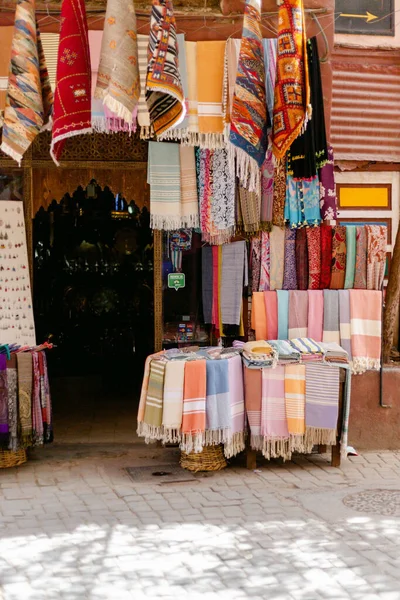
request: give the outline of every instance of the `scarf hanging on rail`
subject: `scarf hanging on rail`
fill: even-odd
[[[53,441],[53,424],[52,405],[48,372],[46,353],[42,351],[38,353],[40,374],[41,392],[41,401],[43,420],[44,443],[49,443]]]
[[[351,337],[352,369],[353,373],[358,374],[364,373],[367,370],[379,370],[381,363],[382,305],[382,292],[378,291],[362,290],[349,290],[350,298],[350,325]]]
[[[120,129],[125,130],[125,123],[132,127],[134,110],[138,103],[140,94],[140,79],[138,63],[138,51],[136,17],[134,5],[132,0],[108,0],[105,17],[100,62],[95,93],[95,98],[99,99],[112,112],[114,125],[119,122]],[[107,118],[104,126],[107,131],[108,128]]]
[[[229,140],[229,136],[231,119],[234,96],[236,80],[238,68],[238,64],[241,41],[240,39],[228,38],[225,48],[224,69],[224,82],[223,105],[223,110],[226,140]]]
[[[260,230],[260,214],[261,204],[260,195],[246,189],[239,183],[239,194],[240,222],[245,233],[254,234]]]
[[[259,291],[260,283],[261,261],[261,236],[256,236],[251,239],[250,250],[250,262],[249,264],[251,273],[251,277],[252,291],[255,292]]]
[[[324,166],[319,170],[320,192],[320,201],[321,217],[323,221],[332,221],[337,219],[337,206],[336,187],[334,173],[334,155],[332,146],[328,146],[328,159]]]
[[[323,334],[324,297],[324,295],[322,290],[308,290],[308,331],[307,336],[317,342],[322,342]]]
[[[305,365],[285,365],[285,378],[284,382],[285,394],[285,402],[287,423],[290,440],[290,447],[291,451],[297,451],[304,452],[305,416],[305,394],[306,390],[305,371]]]
[[[264,293],[262,292],[254,292],[252,296],[251,328],[255,331],[256,340],[265,340],[268,338],[267,325],[267,321],[265,308]]]
[[[309,180],[296,180],[290,175],[287,176],[285,211],[285,220],[291,228],[296,228],[306,226],[315,226],[321,223],[319,200],[319,183],[317,175]]]
[[[270,262],[271,258],[270,253],[270,233],[262,231],[260,236],[261,240],[261,261],[260,268],[259,291],[268,291],[270,288]]]
[[[180,165],[181,200],[181,227],[195,228],[199,227],[199,210],[197,190],[196,169],[195,151],[193,147],[179,145]]]
[[[269,148],[267,151],[266,157],[261,169],[261,219],[260,228],[263,230],[270,231],[272,224],[274,189],[274,165],[272,152]]]
[[[149,142],[148,165],[148,182],[150,186],[150,226],[153,229],[166,230],[175,230],[182,227],[181,206],[180,154],[179,145],[175,144],[159,142]]]
[[[197,81],[197,42],[185,42],[186,63],[186,67],[188,91],[188,139],[190,144],[193,145],[198,139],[199,128],[198,121],[198,104]]]
[[[308,227],[306,229],[308,253],[309,269],[309,274],[308,289],[312,290],[316,290],[320,289],[321,267],[321,233],[319,227]]]
[[[231,424],[229,398],[230,394],[229,383],[229,360],[206,360],[206,423],[205,444],[212,445],[224,443],[230,438]]]
[[[273,190],[272,224],[279,227],[283,227],[285,222],[285,213],[286,191],[286,166],[281,160],[275,167],[274,171]]]
[[[137,118],[140,129],[140,136],[142,139],[146,139],[150,138],[152,131],[149,112],[146,100],[146,84],[147,76],[148,56],[149,36],[147,35],[137,34],[138,56],[138,61],[140,80],[140,93],[138,105],[138,113]]]
[[[54,102],[54,109],[51,148],[50,153],[54,161],[58,165],[66,139],[78,135],[92,132],[91,115],[91,67],[86,13],[84,0],[63,0],[61,11],[61,21],[60,40],[58,54],[56,92]]]
[[[305,418],[306,429],[305,436],[306,446],[323,445],[336,445],[337,424],[339,412],[339,367],[334,367],[329,365],[317,364],[308,364],[305,366],[306,376],[306,395]]]
[[[310,93],[308,77],[308,66],[306,44],[306,35],[302,0],[283,0],[279,6],[278,25],[278,36],[276,78],[274,100],[273,125],[273,149],[276,159],[282,159],[293,142],[303,130],[310,115]]]
[[[35,16],[35,0],[18,0],[16,8],[14,32],[11,49],[11,57],[8,76],[8,84],[6,97],[2,135],[1,151],[16,161],[20,166],[23,155],[43,128],[49,123],[53,106],[53,95],[50,84],[38,26]]]
[[[289,441],[289,435],[286,416],[285,405],[285,366],[278,366],[274,369],[262,369],[262,394],[261,417],[261,435],[264,439],[262,453],[268,459],[281,457],[285,459],[290,458]]]
[[[267,339],[274,340],[278,338],[278,306],[277,301],[278,299],[276,291],[265,291],[264,294],[265,309],[266,313],[267,325]]]
[[[293,177],[297,179],[308,179],[318,174],[318,169],[324,166],[328,158],[328,153],[325,126],[324,103],[317,43],[317,39],[315,37],[307,41],[307,49],[309,72],[309,82],[311,94],[312,117],[308,122],[305,131],[295,139],[288,153],[288,170]]]
[[[8,449],[10,439],[9,420],[8,395],[7,365],[7,360],[6,355],[0,353],[0,448]]]
[[[174,17],[172,0],[153,0],[152,7],[148,52],[148,63],[146,85],[146,100],[150,116],[150,122],[157,137],[166,132],[172,127],[181,123],[185,116],[186,108],[185,101],[178,63],[178,53],[175,17]]]
[[[263,443],[263,439],[261,435],[261,420],[262,398],[262,373],[263,369],[256,369],[244,368],[243,372],[244,376],[245,404],[250,431],[250,444],[253,449],[262,450]]]
[[[268,114],[270,118],[269,128],[272,125],[271,118],[273,114],[275,85],[276,77],[277,55],[277,39],[273,38],[263,38],[264,61],[265,67],[265,79],[266,97]]]
[[[339,312],[340,334],[340,345],[347,353],[350,362],[352,358],[351,349],[351,338],[350,315],[350,299],[349,290],[338,290],[339,300]]]
[[[278,340],[288,340],[289,315],[289,291],[283,290],[276,290],[277,297],[278,315]]]
[[[146,439],[150,438],[157,439],[162,439],[162,426],[163,404],[163,397],[165,374],[166,360],[151,360],[145,408],[143,421],[145,426],[143,431],[147,432]]]
[[[147,356],[145,363],[144,372],[141,391],[139,403],[138,414],[137,418],[138,424],[137,432],[139,436],[144,436],[144,418],[146,407],[146,401],[149,384],[150,376],[150,369],[151,363],[154,358],[159,357],[164,353],[162,352]]]
[[[8,410],[9,438],[9,450],[16,451],[18,447],[18,388],[17,365],[17,355],[12,353],[10,358],[7,362],[7,388]]]
[[[243,31],[238,63],[238,69],[235,87],[231,118],[230,135],[230,152],[232,163],[236,162],[236,174],[245,188],[256,193],[260,194],[260,169],[264,161],[268,144],[267,131],[269,119],[266,102],[264,54],[261,30],[261,0],[246,0],[244,11]]]
[[[344,288],[346,265],[346,226],[336,225],[333,230],[332,251],[332,261],[331,278],[330,289],[342,289]]]
[[[213,267],[212,248],[206,246],[202,248],[202,297],[204,321],[207,324],[212,323],[212,310],[213,288]]]
[[[303,338],[307,336],[308,312],[308,295],[307,291],[289,291],[289,322],[288,339]]]
[[[270,233],[270,290],[282,289],[283,284],[284,270],[285,237],[285,231],[283,228],[273,227]]]
[[[328,343],[334,342],[340,345],[340,332],[339,309],[339,296],[337,290],[324,290],[324,315],[323,342]]]
[[[299,290],[307,290],[308,286],[308,277],[309,279],[308,269],[309,265],[308,256],[307,239],[306,228],[301,228],[297,230],[296,241],[296,266],[297,286]]]
[[[292,230],[286,226],[285,231],[285,238],[284,261],[284,275],[282,288],[285,290],[293,290],[297,289],[296,259],[296,230]]]
[[[189,133],[188,129],[189,123],[189,100],[188,102],[189,94],[187,68],[186,48],[185,41],[185,34],[176,34],[179,60],[179,65],[178,63],[180,77],[184,96],[185,106],[185,116],[183,120],[179,122],[179,125],[175,125],[159,137],[163,140],[175,140],[184,143],[188,142]]]
[[[320,288],[325,289],[330,287],[331,277],[332,253],[332,226],[323,224],[322,223],[320,227],[321,245],[321,265]]]
[[[356,260],[356,226],[346,226],[346,266],[344,288],[346,289],[350,289],[354,287],[355,272]]]
[[[182,433],[181,450],[188,453],[193,451],[197,453],[201,452],[203,448],[206,423],[206,360],[197,360],[195,361],[186,361],[185,366],[184,391]]]
[[[354,283],[354,288],[359,289],[367,289],[367,229],[363,226],[360,227],[357,227],[356,240],[356,261]]]
[[[176,443],[180,442],[180,433],[182,421],[183,409],[183,400],[185,361],[167,361],[165,364],[165,372],[163,392],[163,410],[162,417],[163,441],[167,443]]]
[[[245,416],[243,372],[241,356],[236,356],[228,360],[228,372],[230,399],[231,421],[231,436],[224,446],[224,453],[227,459],[246,449],[245,448]]]
[[[247,268],[248,264],[246,242],[244,241],[240,241],[229,244],[222,245],[222,270],[221,293],[221,316],[223,325],[240,325],[243,292],[243,288],[248,285],[248,275]]]
[[[224,147],[224,125],[222,109],[222,102],[224,71],[224,65],[225,41],[207,41],[205,42],[197,42],[197,88],[198,110],[198,119],[199,133],[197,142],[200,147],[215,148]]]
[[[228,154],[226,148],[213,150],[212,161],[212,198],[211,211],[212,229],[214,233],[202,238],[208,241],[212,244],[222,244],[230,240],[235,231],[235,180],[229,175]]]
[[[39,360],[39,352],[32,352],[33,372],[32,402],[32,441],[34,446],[43,445],[44,439],[44,435],[43,418],[41,404],[41,388]]]
[[[387,226],[371,225],[366,226],[367,234],[367,289],[372,290],[380,290],[383,284],[386,264],[387,238]]]
[[[23,447],[29,447],[32,443],[32,406],[31,402],[32,394],[33,375],[32,354],[28,352],[22,352],[17,354],[18,374],[18,417],[21,445]]]

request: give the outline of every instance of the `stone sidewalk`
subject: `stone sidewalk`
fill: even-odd
[[[260,461],[258,472],[247,471],[238,463],[221,472],[180,483],[159,484],[160,477],[149,483],[133,482],[124,467],[149,465],[153,470],[178,461],[178,452],[173,449],[136,446],[56,446],[41,451],[22,468],[0,472],[0,600],[86,599],[101,600],[149,599],[230,600],[250,598],[262,600],[315,600],[323,598],[334,600],[400,600],[400,453],[369,453],[349,459],[340,469],[331,468],[326,456],[300,457],[289,463]]]

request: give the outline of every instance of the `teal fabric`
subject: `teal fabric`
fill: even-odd
[[[289,291],[285,290],[277,290],[278,319],[278,340],[288,340],[288,329],[289,307]]]
[[[355,271],[356,259],[356,226],[346,226],[346,271],[344,289],[352,289],[354,286]]]

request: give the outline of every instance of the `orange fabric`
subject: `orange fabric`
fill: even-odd
[[[222,100],[224,72],[225,41],[207,41],[205,42],[197,42],[197,88],[198,110],[199,132],[204,134],[211,133],[223,133],[224,125],[223,121]]]
[[[206,402],[206,360],[196,360],[194,361],[187,361],[185,365],[184,386],[183,416],[182,425],[182,433],[195,433],[204,431],[206,423],[206,412],[205,408]]]
[[[11,47],[13,36],[14,26],[4,26],[0,28],[1,51],[0,54],[0,114],[5,108],[6,96],[8,77],[9,68],[11,56]]]
[[[285,398],[286,414],[289,434],[294,435],[304,435],[305,431],[305,393],[306,389],[305,374],[305,365],[299,365],[287,365],[285,368]]]
[[[264,292],[253,292],[252,301],[251,326],[254,331],[256,336],[256,340],[264,340],[268,339],[267,320],[265,306],[264,296]]]

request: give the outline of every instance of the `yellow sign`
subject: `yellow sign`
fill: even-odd
[[[339,188],[339,204],[341,208],[368,208],[385,209],[389,208],[389,191],[387,187],[347,187],[343,183]]]

